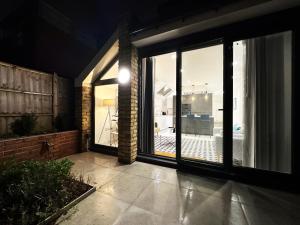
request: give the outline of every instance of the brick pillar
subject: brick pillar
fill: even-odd
[[[82,153],[83,152],[88,151],[87,146],[88,137],[90,137],[91,133],[91,119],[92,97],[92,87],[87,86],[83,86],[81,87],[76,87],[75,90],[75,118],[77,130],[78,128],[81,133],[81,138],[80,142],[81,148],[80,147]]]
[[[138,93],[137,89],[138,81],[138,66],[137,51],[135,47],[131,44],[129,35],[128,24],[125,20],[119,27],[119,70],[122,68],[127,68],[130,72],[131,77],[129,82],[125,84],[119,84],[118,105],[119,109],[118,128],[119,137],[118,138],[118,158],[120,162],[127,163],[131,163],[135,161],[137,154],[137,115],[138,111],[137,109]]]

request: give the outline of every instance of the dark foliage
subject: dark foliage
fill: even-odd
[[[63,119],[61,115],[57,115],[59,116],[56,116],[54,123],[54,126],[57,131],[63,131],[64,127]]]
[[[61,132],[62,131],[70,130],[71,128],[70,123],[70,119],[68,115],[64,114],[59,114],[59,115],[55,117],[54,125],[55,131]]]
[[[33,114],[23,114],[21,118],[20,119],[16,119],[12,124],[11,122],[11,128],[14,134],[21,136],[28,135],[32,134],[37,123],[37,117]]]
[[[0,163],[0,224],[4,224],[8,225],[13,224],[27,224],[25,225],[37,224],[88,190],[90,186],[76,180],[70,175],[70,169],[73,164],[70,160],[52,161],[41,162],[39,161],[26,161],[18,164],[15,160],[11,160]]]

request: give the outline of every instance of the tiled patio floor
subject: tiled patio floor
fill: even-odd
[[[120,165],[115,157],[97,153],[87,152],[66,157],[75,162],[73,172],[83,174],[91,178],[91,183],[97,187],[97,191],[71,209],[67,215],[61,217],[57,223],[64,225],[153,225],[174,225],[185,224],[198,225],[233,224],[242,225],[247,224],[260,225],[277,225],[300,224],[300,196],[291,194],[243,184],[231,181],[226,181],[184,174],[173,169],[158,166],[139,162],[135,162],[131,165]]]

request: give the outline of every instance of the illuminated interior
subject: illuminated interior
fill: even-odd
[[[102,84],[95,86],[94,92],[95,100],[95,123],[94,125],[95,129],[94,144],[112,147],[118,147],[118,86],[117,82],[112,84]],[[118,72],[118,60],[103,76],[100,81],[105,81],[110,79],[117,78]]]

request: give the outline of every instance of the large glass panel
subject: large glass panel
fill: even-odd
[[[95,137],[95,144],[98,144],[107,146],[118,147],[118,84],[112,84],[110,85],[96,86],[94,94],[95,96]]]
[[[153,69],[153,94],[154,132],[154,154],[162,156],[172,157],[176,157],[176,137],[175,133],[176,115],[176,109],[175,105],[176,99],[176,53],[175,52],[171,53],[152,57]]]
[[[291,172],[291,119],[292,73],[292,32],[284,32],[271,35],[239,41],[233,43],[233,129],[232,133],[233,137],[233,165],[238,166],[249,167],[267,170],[289,173]]]
[[[182,76],[181,125],[181,156],[188,159],[199,160],[221,163],[223,162],[223,75],[223,44],[213,46],[190,51],[182,52]]]

